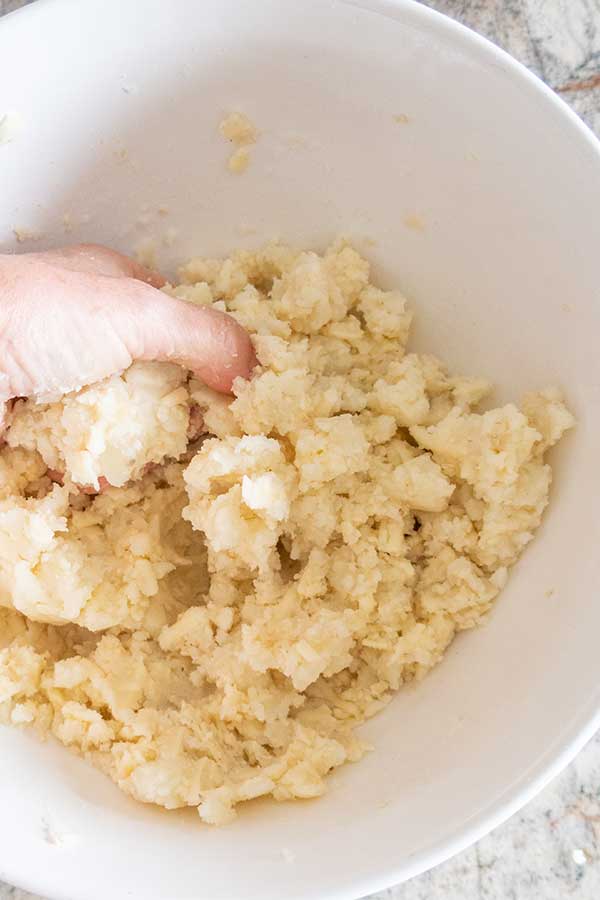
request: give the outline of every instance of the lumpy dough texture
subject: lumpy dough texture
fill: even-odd
[[[149,464],[161,462],[165,457],[178,458],[186,449],[190,397],[185,385],[186,373],[176,365],[156,363],[136,363],[126,372],[68,395],[54,403],[36,403],[32,400],[18,400],[11,414],[11,426],[7,434],[8,445],[38,451],[49,468],[61,474],[67,472],[73,482],[98,489],[100,477],[111,485],[119,487],[140,476]]]
[[[440,660],[456,632],[479,623],[506,581],[507,572],[535,532],[548,499],[551,473],[543,455],[574,422],[556,390],[527,395],[521,404],[480,412],[477,406],[490,389],[483,379],[451,375],[433,356],[405,352],[412,315],[399,291],[384,291],[369,283],[369,265],[351,247],[339,242],[322,256],[274,244],[256,253],[238,252],[226,260],[194,259],[182,269],[180,285],[166,289],[186,301],[228,310],[252,333],[260,365],[251,381],[237,380],[233,399],[220,396],[172,366],[139,364],[123,374],[48,404],[17,403],[0,461],[0,711],[3,722],[35,726],[91,760],[135,798],[169,808],[195,805],[205,823],[225,824],[239,802],[267,794],[279,800],[319,796],[328,771],[366,752],[355,727],[382,708],[396,688],[423,675]],[[187,444],[201,422],[206,435]]]

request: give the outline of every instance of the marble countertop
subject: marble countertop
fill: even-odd
[[[566,900],[597,900],[600,896],[600,735],[596,736],[564,773],[522,811],[471,848],[437,868],[405,884],[373,896],[370,900]],[[538,74],[572,106],[593,130],[600,135],[600,0],[427,0],[427,5],[461,21],[493,40]],[[40,900],[27,893],[0,882],[0,900]],[[0,15],[24,5],[32,0],[0,0]]]

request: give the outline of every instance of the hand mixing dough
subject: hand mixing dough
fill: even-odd
[[[401,294],[370,285],[368,263],[342,242],[320,256],[273,244],[256,253],[238,252],[226,260],[194,259],[182,269],[182,284],[166,289],[180,298],[230,311],[253,335],[260,366],[251,382],[237,380],[234,399],[221,397],[171,365],[139,363],[124,373],[49,404],[17,402],[0,460],[0,720],[33,726],[88,758],[137,799],[166,807],[195,806],[204,822],[225,824],[239,802],[267,794],[279,800],[319,796],[328,772],[366,752],[354,728],[383,707],[402,684],[421,677],[440,660],[457,631],[477,625],[506,581],[508,569],[532,537],[547,503],[551,474],[543,454],[574,422],[556,390],[527,395],[522,404],[477,412],[490,387],[484,380],[451,375],[434,357],[405,351],[412,316]],[[203,421],[205,438],[187,443]]]

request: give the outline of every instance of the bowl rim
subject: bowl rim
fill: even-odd
[[[369,875],[359,877],[353,884],[352,900],[398,885],[441,864],[470,847],[519,811],[547,786],[577,755],[600,727],[600,684],[594,694],[543,755],[492,803],[471,818],[467,825],[400,862],[393,862],[377,876]],[[488,39],[462,23],[425,5],[426,0],[331,0],[331,6],[350,6],[391,19],[414,23],[443,37],[468,55],[479,53],[488,59],[490,64],[500,68],[506,77],[536,93],[547,109],[561,116],[565,126],[596,158],[600,167],[600,140],[564,100],[523,64]],[[1,877],[18,888],[56,900],[74,900],[64,889],[49,892],[43,874],[30,870],[27,874],[12,867],[11,860],[2,860]],[[67,4],[68,0],[37,0],[0,17],[0,30],[5,30],[29,16],[31,27],[35,27],[35,19],[47,6]],[[344,888],[318,895],[320,900],[350,900],[348,891]],[[316,894],[293,895],[297,899],[311,900]]]

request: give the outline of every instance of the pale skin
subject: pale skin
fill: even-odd
[[[0,405],[16,397],[56,397],[124,370],[135,360],[169,361],[180,364],[217,391],[228,394],[236,377],[248,378],[256,361],[248,334],[232,317],[215,310],[198,307],[170,297],[157,289],[166,283],[162,277],[117,252],[98,245],[81,245],[44,252],[0,256]]]

